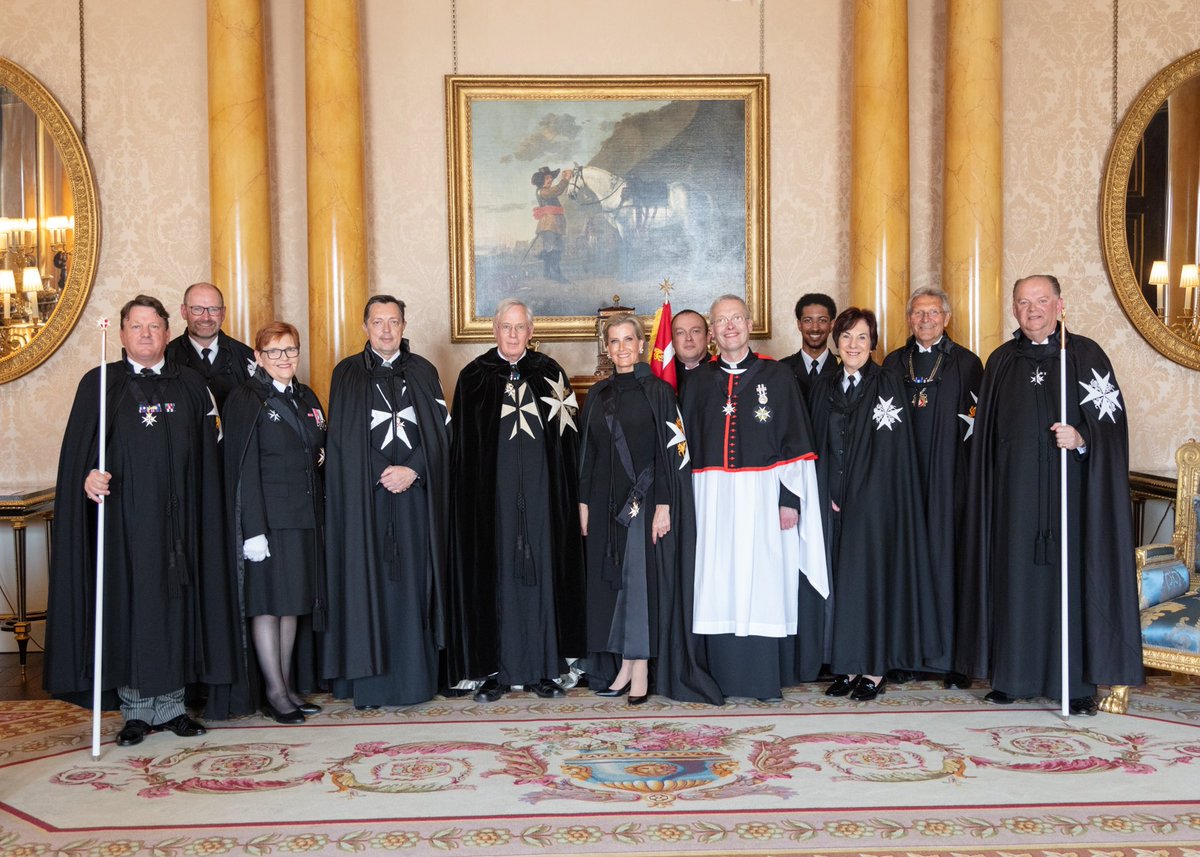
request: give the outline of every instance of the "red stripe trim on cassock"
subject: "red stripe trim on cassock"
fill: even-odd
[[[772,464],[759,467],[741,467],[731,468],[727,466],[717,466],[692,469],[693,474],[708,472],[754,472],[765,471],[773,469],[793,463],[803,461],[814,461],[818,460],[817,454],[811,452],[788,460],[776,462]]]

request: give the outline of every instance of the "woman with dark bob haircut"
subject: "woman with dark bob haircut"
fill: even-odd
[[[243,617],[240,682],[231,693],[230,713],[260,705],[264,715],[282,724],[304,723],[304,716],[321,710],[298,695],[292,666],[298,631],[303,623],[305,685],[315,677],[310,631],[323,629],[324,551],[324,499],[323,469],[326,421],[322,407],[314,392],[295,378],[300,356],[300,335],[293,325],[277,321],[263,327],[256,335],[254,351],[257,367],[253,375],[231,393],[224,407],[227,528]],[[252,645],[245,640],[248,629]]]
[[[886,673],[893,669],[917,670],[942,651],[944,630],[937,625],[919,476],[911,425],[905,412],[905,391],[901,376],[872,362],[871,353],[878,343],[877,321],[871,310],[850,307],[837,316],[831,333],[842,361],[840,371],[821,377],[812,388],[810,407],[818,456],[817,469],[831,581],[832,620],[826,630],[826,651],[832,671],[838,676],[825,693],[870,702],[886,689]]]

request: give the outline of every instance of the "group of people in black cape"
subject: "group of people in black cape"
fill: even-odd
[[[117,744],[135,745],[154,732],[205,733],[187,709],[202,700],[210,720],[259,711],[281,724],[321,711],[306,695],[324,689],[362,709],[422,702],[442,691],[492,703],[516,688],[548,699],[585,680],[596,693],[640,706],[653,694],[720,705],[728,696],[778,700],[786,687],[824,678],[828,694],[867,702],[916,672],[940,674],[948,688],[988,678],[992,703],[1060,695],[1058,547],[1069,542],[1070,702],[1072,713],[1095,714],[1097,684],[1139,684],[1142,678],[1127,485],[1127,414],[1110,362],[1096,343],[1072,333],[1062,349],[1060,286],[1052,276],[1033,276],[1014,286],[1015,335],[982,364],[948,336],[949,300],[939,289],[919,289],[909,300],[910,340],[876,365],[877,321],[868,309],[837,310],[827,295],[805,295],[795,306],[803,350],[778,363],[749,349],[751,313],[738,295],[718,297],[707,316],[684,310],[672,322],[679,393],[648,370],[641,321],[629,315],[608,318],[602,337],[615,372],[591,388],[582,411],[560,364],[529,347],[535,320],[525,303],[503,300],[492,323],[496,344],[463,368],[449,407],[433,364],[410,350],[403,301],[376,294],[363,309],[367,346],[333,370],[328,410],[295,375],[302,347],[297,329],[278,321],[259,330],[252,350],[220,332],[224,303],[211,283],[189,287],[180,310],[189,329],[168,344],[169,317],[159,300],[140,294],[121,311],[122,359],[106,367],[105,471],[98,470],[99,369],[82,379],[64,436],[50,577],[45,685],[52,694],[91,705],[97,508],[105,506],[103,703],[124,713]],[[1059,531],[1058,451],[1068,449],[1070,521]],[[1058,421],[1058,361],[1067,361],[1068,420]]]

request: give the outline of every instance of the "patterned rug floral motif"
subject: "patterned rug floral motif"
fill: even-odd
[[[578,691],[557,705],[511,697],[494,709],[464,700],[441,700],[399,711],[360,713],[331,699],[309,728],[276,727],[250,717],[191,740],[156,734],[134,749],[105,744],[100,760],[91,759],[88,713],[56,703],[0,703],[0,855],[188,856],[192,855],[384,852],[520,855],[560,853],[629,854],[823,853],[918,854],[929,848],[959,854],[1049,854],[1063,847],[1074,857],[1200,856],[1200,688],[1156,683],[1134,696],[1130,715],[1062,720],[1044,706],[998,710],[963,692],[917,683],[889,694],[888,707],[829,702],[811,687],[790,691],[783,705],[682,706],[658,698],[648,711],[627,710]],[[121,724],[109,715],[104,727],[109,740]]]

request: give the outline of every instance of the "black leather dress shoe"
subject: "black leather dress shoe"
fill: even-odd
[[[314,715],[319,713],[323,710],[321,706],[314,703],[306,702],[297,705],[297,709],[304,715]]]
[[[918,675],[915,671],[906,669],[893,669],[887,671],[885,676],[888,682],[895,684],[905,684],[917,679]]]
[[[1069,700],[1069,706],[1068,710],[1071,715],[1093,716],[1097,715],[1098,709],[1095,698],[1091,696],[1075,698]]]
[[[1000,690],[993,690],[984,696],[984,700],[990,703],[998,705],[1008,705],[1015,702],[1016,698]]]
[[[840,675],[834,681],[825,691],[825,695],[833,697],[841,697],[850,694],[852,690],[856,688],[861,678],[860,675],[851,680],[848,676]]]
[[[850,694],[850,699],[857,701],[872,701],[876,699],[878,695],[885,693],[888,682],[887,677],[881,677],[878,682],[872,680],[864,676],[860,676],[858,683],[854,690]]]
[[[180,737],[193,737],[206,734],[207,730],[204,725],[192,719],[186,714],[182,714],[161,724],[157,724],[153,727],[153,731],[169,731]]]
[[[359,705],[355,705],[355,710],[360,711],[371,711],[378,710],[381,706],[377,704],[363,704]]]
[[[628,682],[620,688],[608,688],[595,691],[596,695],[601,697],[614,698],[624,696],[629,690],[632,683]]]
[[[494,678],[489,678],[485,682],[476,692],[473,697],[474,701],[480,703],[489,703],[497,701],[507,693],[510,688],[506,685],[502,685]]]
[[[287,725],[304,723],[305,719],[304,715],[299,708],[293,709],[289,711],[280,711],[267,702],[262,707],[262,714],[266,717],[274,720],[278,723]]]
[[[139,719],[133,719],[126,722],[118,734],[116,740],[117,746],[130,746],[138,744],[142,742],[145,736],[155,730],[147,723]]]
[[[955,688],[960,689],[968,689],[973,685],[970,677],[964,674],[956,672],[948,672],[943,678],[943,686],[947,689]]]
[[[524,689],[535,694],[539,697],[545,699],[560,698],[564,698],[566,695],[565,691],[555,682],[546,678],[542,678],[535,683],[524,685]]]

